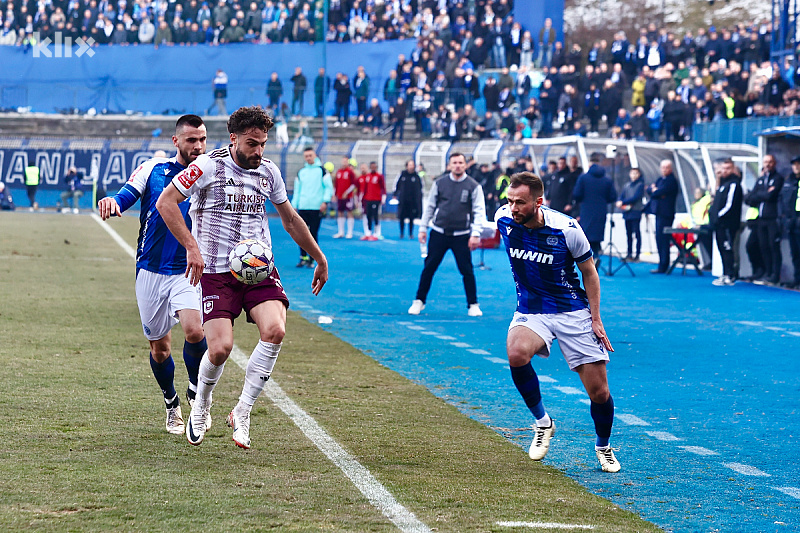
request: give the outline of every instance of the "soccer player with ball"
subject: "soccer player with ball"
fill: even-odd
[[[273,268],[262,282],[257,280],[265,264],[271,266],[271,244],[265,202],[270,200],[280,216],[283,226],[297,244],[309,253],[317,263],[312,279],[312,294],[318,294],[328,280],[328,262],[303,221],[288,201],[284,182],[277,166],[262,156],[268,133],[274,124],[262,108],[242,107],[230,116],[228,123],[231,145],[200,156],[172,180],[172,186],[166,187],[157,202],[157,208],[172,233],[187,250],[186,276],[193,285],[201,284],[203,321],[209,347],[200,364],[197,396],[186,424],[186,437],[192,445],[199,445],[203,440],[211,407],[211,394],[222,373],[233,346],[233,322],[244,309],[248,320],[258,327],[260,339],[248,362],[243,389],[238,403],[228,416],[235,444],[246,449],[250,447],[250,411],[272,372],[285,334],[286,312],[289,302],[281,284],[277,270]],[[191,196],[191,231],[180,212],[180,203]],[[239,281],[231,272],[230,255],[237,259],[237,271],[246,282]],[[261,242],[247,244],[247,250],[235,251],[249,239]],[[244,264],[249,262],[252,269],[249,277]]]
[[[174,158],[154,157],[136,168],[129,180],[115,196],[101,199],[98,203],[99,214],[104,221],[112,216],[118,216],[141,199],[141,227],[137,245],[135,290],[144,333],[150,344],[150,362],[152,371],[163,393],[166,409],[166,431],[179,435],[186,431],[179,399],[174,386],[174,363],[171,353],[171,329],[179,320],[185,335],[183,355],[190,382],[186,395],[191,404],[194,400],[201,357],[207,348],[202,325],[198,292],[183,275],[186,269],[186,251],[170,233],[156,209],[156,201],[162,190],[170,184],[171,179],[206,150],[206,128],[201,117],[194,115],[184,115],[178,119],[172,140],[178,152]],[[178,206],[180,215],[188,218],[189,201]]]

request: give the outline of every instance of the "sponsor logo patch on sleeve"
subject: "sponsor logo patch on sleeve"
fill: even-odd
[[[188,167],[177,176],[178,180],[184,188],[189,189],[202,175],[202,171],[196,164],[192,164]]]

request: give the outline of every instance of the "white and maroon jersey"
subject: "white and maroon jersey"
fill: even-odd
[[[186,197],[191,197],[191,207],[189,213],[192,220],[192,232],[199,246],[205,265],[205,273],[221,273],[229,271],[228,256],[235,244],[244,239],[259,239],[272,247],[266,212],[266,200],[280,205],[288,200],[285,185],[279,169],[272,161],[263,158],[259,167],[253,170],[240,168],[234,161],[228,146],[200,156],[172,180],[173,185]]]

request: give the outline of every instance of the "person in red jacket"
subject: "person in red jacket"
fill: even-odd
[[[365,220],[365,235],[360,240],[375,241],[383,238],[381,234],[380,222],[381,206],[385,203],[386,197],[386,189],[384,176],[378,172],[378,167],[377,162],[370,162],[370,172],[362,175],[359,179],[359,191],[362,202]]]
[[[352,239],[353,235],[354,222],[353,211],[355,207],[356,195],[358,191],[358,181],[354,169],[356,165],[356,160],[344,156],[342,159],[342,167],[335,172],[334,193],[337,204],[337,217],[338,231],[333,238],[343,238]],[[347,231],[345,235],[345,218],[347,222]]]

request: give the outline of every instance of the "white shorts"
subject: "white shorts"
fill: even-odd
[[[150,341],[164,338],[174,325],[178,323],[178,311],[188,309],[200,311],[200,303],[199,288],[192,286],[187,278],[183,274],[169,275],[160,274],[141,269],[137,275],[135,289],[144,335]]]
[[[515,313],[509,326],[509,330],[515,327],[522,326],[528,328],[544,340],[545,346],[536,354],[544,358],[549,357],[552,343],[554,339],[558,340],[561,351],[571,370],[575,370],[579,366],[583,364],[610,360],[607,351],[602,343],[593,332],[591,322],[591,315],[588,309],[552,314],[529,314]]]

